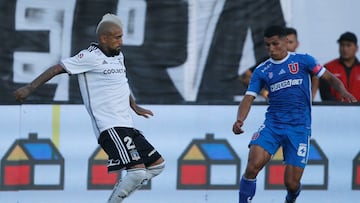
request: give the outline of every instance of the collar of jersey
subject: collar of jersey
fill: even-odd
[[[270,59],[271,62],[275,64],[280,64],[284,62],[288,59],[290,55],[288,51],[287,53],[287,56],[284,58],[280,60],[275,60],[271,58]]]

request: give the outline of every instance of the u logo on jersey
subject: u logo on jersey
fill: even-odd
[[[297,63],[290,63],[292,64],[288,64],[289,70],[292,74],[294,74],[298,73],[299,69],[299,64]]]

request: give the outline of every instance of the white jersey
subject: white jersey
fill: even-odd
[[[98,138],[101,132],[112,127],[133,127],[133,122],[131,114],[130,101],[129,102],[130,91],[126,74],[126,69],[124,63],[124,58],[122,53],[116,56],[110,57],[106,56],[97,46],[92,45],[86,50],[82,50],[75,56],[62,60],[61,62],[66,71],[70,74],[77,74],[83,101],[91,118],[96,137]]]

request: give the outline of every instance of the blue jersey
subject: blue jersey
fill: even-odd
[[[271,59],[266,60],[255,69],[253,74],[246,94],[249,95],[257,96],[264,86],[267,88],[269,92],[268,98],[269,106],[266,113],[265,125],[280,127],[283,125],[302,125],[310,130],[311,122],[311,74],[320,77],[325,72],[325,68],[318,63],[313,57],[307,54],[302,54],[289,52],[285,59],[278,61]]]

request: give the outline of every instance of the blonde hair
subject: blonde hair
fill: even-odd
[[[102,19],[98,24],[96,30],[96,34],[99,35],[99,31],[102,26],[102,24],[106,22],[106,23],[110,23],[114,24],[118,26],[122,29],[122,23],[119,17],[113,14],[108,13],[106,14],[102,17]]]

